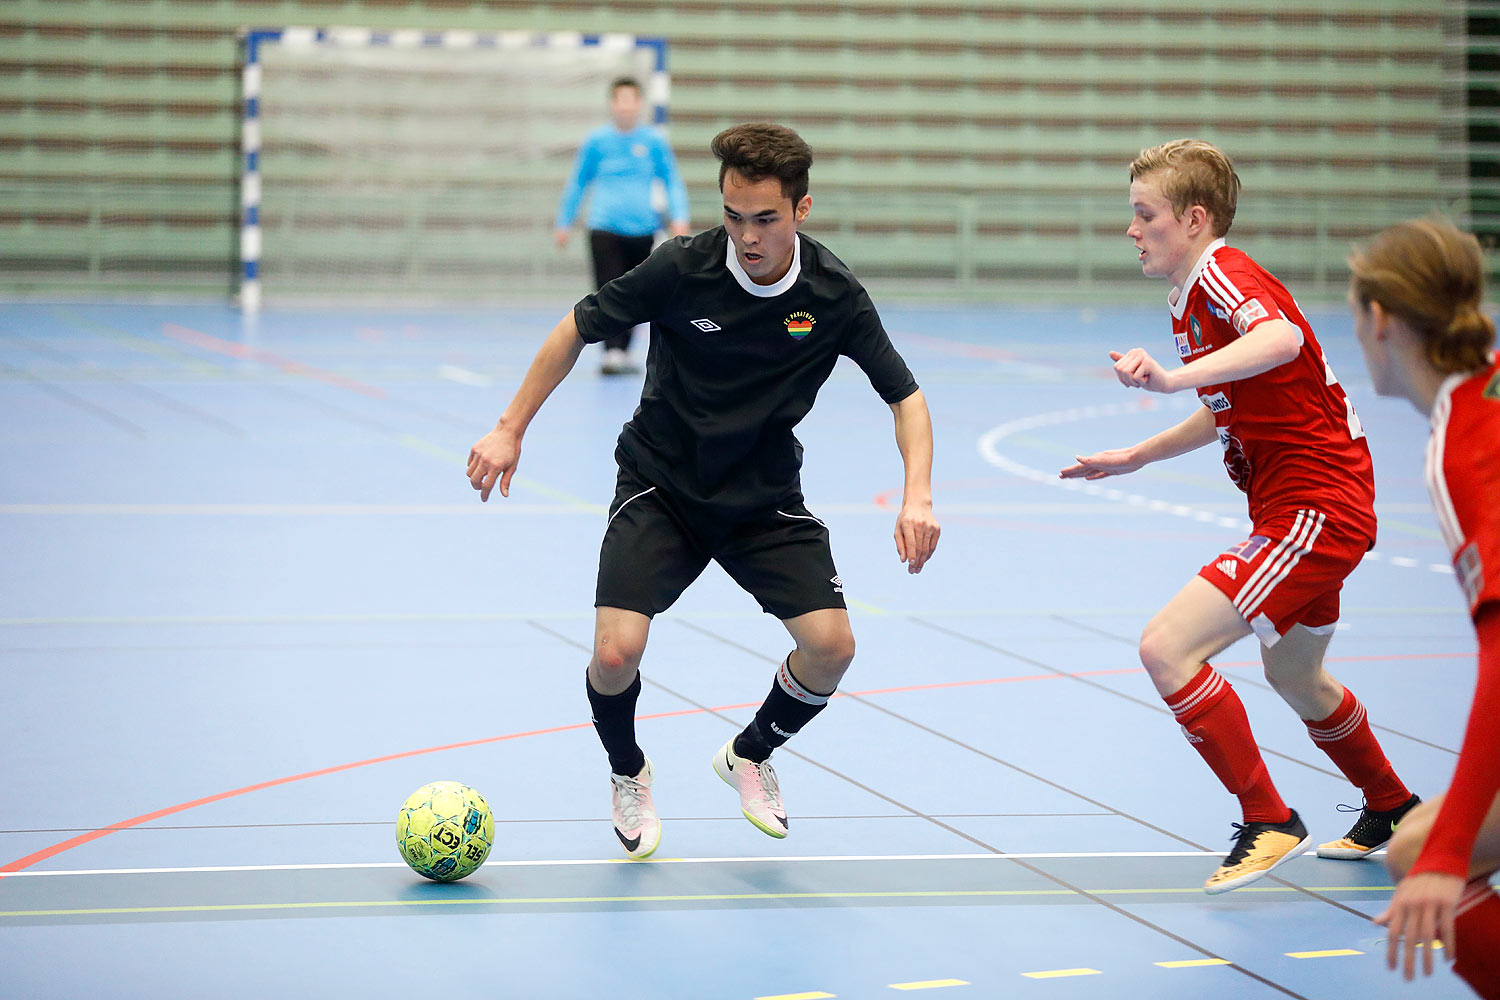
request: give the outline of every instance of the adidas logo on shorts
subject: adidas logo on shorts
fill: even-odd
[[[1232,580],[1236,579],[1236,562],[1232,559],[1225,559],[1215,564],[1217,568]]]

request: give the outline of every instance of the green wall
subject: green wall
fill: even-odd
[[[1387,221],[1436,209],[1465,217],[1470,194],[1462,20],[1444,0],[1373,0],[1296,4],[1273,0],[977,2],[863,0],[754,5],[623,0],[609,3],[155,0],[17,0],[0,6],[0,293],[232,294],[238,271],[238,27],[292,25],[610,31],[667,37],[671,46],[671,136],[690,187],[696,225],[717,222],[710,136],[729,123],[766,117],[797,127],[816,150],[813,232],[877,286],[933,295],[1070,297],[1145,287],[1126,241],[1126,165],[1141,147],[1188,134],[1219,142],[1235,160],[1245,184],[1233,237],[1308,298],[1340,295],[1348,246]]]

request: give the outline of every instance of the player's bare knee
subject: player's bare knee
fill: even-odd
[[[853,660],[855,653],[855,641],[851,631],[843,630],[820,636],[815,640],[799,645],[794,673],[801,682],[819,691],[829,691],[834,689]]]
[[[604,678],[615,678],[625,675],[633,675],[639,664],[643,650],[629,648],[626,644],[604,637],[596,642],[594,652],[594,665]]]
[[[1138,653],[1142,664],[1153,679],[1159,681],[1179,672],[1181,656],[1179,649],[1164,629],[1155,627],[1154,623],[1148,625],[1141,635],[1138,646]]]
[[[841,674],[851,663],[855,654],[855,644],[852,634],[847,633],[828,637],[802,649],[807,662],[816,664],[822,672],[835,671]]]

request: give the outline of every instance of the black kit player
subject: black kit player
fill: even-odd
[[[652,623],[714,559],[769,613],[781,620],[795,642],[752,722],[714,754],[713,767],[739,794],[743,815],[770,837],[786,837],[789,823],[769,756],[824,708],[854,656],[854,641],[826,526],[805,507],[800,488],[801,447],[793,433],[842,354],[857,362],[894,415],[896,440],[905,468],[904,496],[895,529],[896,552],[912,574],[920,571],[935,549],[941,531],[931,509],[932,432],[926,402],[859,281],[826,248],[798,232],[812,205],[807,183],[813,152],[796,132],[778,125],[752,122],[721,131],[710,146],[719,162],[724,225],[694,236],[669,239],[639,266],[580,301],[550,333],[496,427],[472,448],[466,474],[483,501],[497,484],[506,497],[528,424],[589,343],[600,342],[645,321],[652,327],[640,405],[619,436],[617,486],[601,546],[596,591],[596,628],[586,687],[595,728],[610,760],[615,832],[631,858],[649,857],[660,841],[660,823],[652,798],[653,768],[636,741],[634,719],[641,683],[638,669]]]

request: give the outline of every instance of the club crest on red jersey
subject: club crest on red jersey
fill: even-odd
[[[1484,398],[1494,400],[1500,400],[1500,373],[1497,373],[1490,381],[1487,385],[1482,394]]]
[[[798,311],[788,316],[784,322],[788,334],[799,341],[810,333],[816,321],[812,315],[806,312]]]
[[[1196,316],[1190,316],[1190,325],[1193,337],[1194,346],[1201,346],[1203,341],[1201,326]]]

